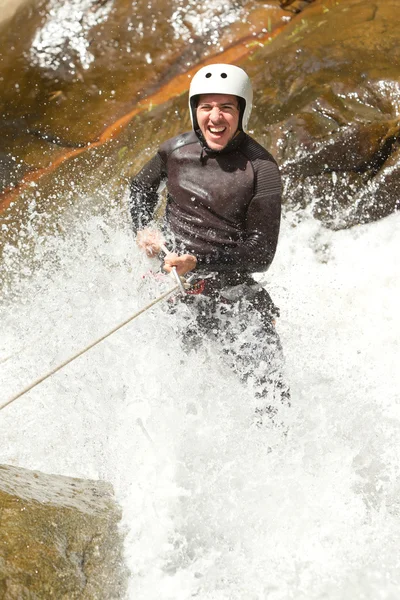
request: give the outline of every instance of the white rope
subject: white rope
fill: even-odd
[[[146,306],[102,336],[82,350],[39,378],[21,391],[16,394],[0,406],[0,410],[1,410],[22,396],[47,379],[95,346],[129,323],[143,313],[156,304],[164,299],[172,293],[181,288],[178,284],[151,302]]]
[[[178,274],[175,266],[173,266],[171,271],[179,287],[182,296],[183,294],[183,297],[186,293],[184,286],[180,277]],[[166,255],[170,254],[170,252],[165,245],[166,244],[161,244],[160,248],[164,253]]]

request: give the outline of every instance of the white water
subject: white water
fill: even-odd
[[[0,412],[1,462],[48,472],[111,481],[122,506],[127,562],[132,572],[129,600],[184,600],[194,597],[204,600],[344,600],[397,600],[400,583],[400,512],[398,447],[400,442],[398,301],[400,289],[398,250],[400,219],[398,213],[377,223],[335,233],[326,231],[311,218],[292,228],[293,214],[284,219],[278,254],[266,280],[282,315],[278,325],[287,358],[287,369],[292,388],[292,408],[283,415],[290,432],[285,439],[277,430],[254,428],[251,390],[246,390],[225,367],[212,346],[196,355],[184,355],[179,342],[179,317],[166,314],[160,304],[109,339]],[[40,375],[138,309],[159,293],[158,284],[140,278],[149,266],[137,253],[128,227],[109,223],[107,217],[89,217],[71,230],[67,239],[38,239],[36,258],[43,265],[20,285],[18,299],[3,298],[0,352],[1,403]],[[16,268],[10,256],[9,269]]]
[[[73,75],[79,68],[88,69],[94,60],[94,55],[89,51],[90,43],[89,34],[92,28],[106,21],[113,7],[113,0],[108,0],[97,5],[90,0],[65,0],[61,3],[57,0],[50,0],[44,24],[36,33],[31,45],[30,54],[32,64],[40,68],[57,70],[62,66]],[[66,49],[76,54],[76,59],[67,56]]]

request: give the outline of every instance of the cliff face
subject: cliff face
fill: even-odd
[[[316,2],[288,25],[273,44],[258,52],[244,65],[253,77],[256,90],[255,113],[252,124],[258,137],[271,147],[286,176],[288,203],[293,207],[302,207],[312,202],[314,216],[335,229],[378,219],[393,212],[400,197],[400,75],[399,71],[400,49],[396,41],[400,20],[395,0],[377,0],[366,3],[359,0],[344,0],[340,2]]]
[[[122,539],[118,529],[120,512],[113,498],[111,486],[103,482],[82,480],[34,472],[1,464],[0,469],[0,595],[4,600],[56,598],[60,599],[115,600],[124,597],[127,574],[122,560]]]
[[[107,186],[106,201],[126,186],[125,178],[135,172],[164,139],[190,127],[186,94],[191,76],[201,61],[240,63],[249,73],[255,86],[255,105],[250,124],[255,138],[272,151],[281,166],[285,180],[285,205],[299,212],[306,208],[329,228],[341,228],[382,218],[396,209],[400,188],[399,122],[400,98],[398,33],[400,17],[395,0],[300,0],[263,3],[234,0],[209,6],[183,2],[133,3],[124,0],[87,3],[79,15],[57,0],[37,0],[21,8],[2,33],[0,77],[9,84],[0,91],[3,119],[0,129],[0,174],[3,190],[0,204],[6,239],[15,243],[15,232],[30,218],[30,229],[40,225],[41,231],[57,220],[63,205],[75,202],[77,184],[81,186],[80,194]],[[32,202],[39,217],[32,218]],[[25,36],[18,35],[24,25]]]
[[[7,20],[13,16],[20,5],[24,4],[28,0],[0,0],[0,23]]]
[[[0,102],[3,118],[0,128],[0,154],[17,157],[17,163],[36,168],[46,166],[66,148],[80,147],[96,140],[108,125],[131,110],[137,101],[153,92],[161,85],[205,58],[220,52],[242,38],[254,40],[267,28],[271,31],[287,22],[294,13],[281,8],[278,1],[274,0],[267,5],[237,1],[185,4],[181,1],[115,0],[98,1],[76,0],[29,0],[0,31],[0,77],[8,86],[1,86]],[[10,177],[2,182],[5,188],[12,181]],[[16,173],[15,182],[21,174]]]

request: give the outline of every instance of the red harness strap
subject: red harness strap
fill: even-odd
[[[186,289],[186,294],[191,295],[196,295],[201,294],[204,292],[205,286],[205,280],[203,279],[198,281],[191,285],[191,286],[187,291]]]

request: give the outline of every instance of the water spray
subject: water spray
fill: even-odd
[[[2,404],[0,406],[0,410],[4,409],[7,406],[30,391],[44,381],[62,369],[73,361],[116,332],[128,324],[136,318],[156,304],[163,300],[173,293],[178,290],[182,296],[186,295],[185,285],[190,288],[189,282],[184,282],[177,272],[176,267],[172,267],[171,273],[176,282],[175,286],[162,294],[147,305],[124,321],[80,351],[69,358],[36,380]],[[166,255],[170,253],[164,244],[161,244],[161,249],[164,253]],[[4,359],[8,360],[12,355]]]
[[[184,285],[177,273],[175,268],[174,277],[179,279],[175,286],[165,292],[144,307],[116,326],[111,330],[93,342],[83,349],[66,360],[61,364],[55,367],[19,392],[2,404],[0,406],[0,410],[4,409],[7,406],[24,395],[62,369],[76,359],[125,326],[149,309],[169,296],[177,290],[186,294]]]

